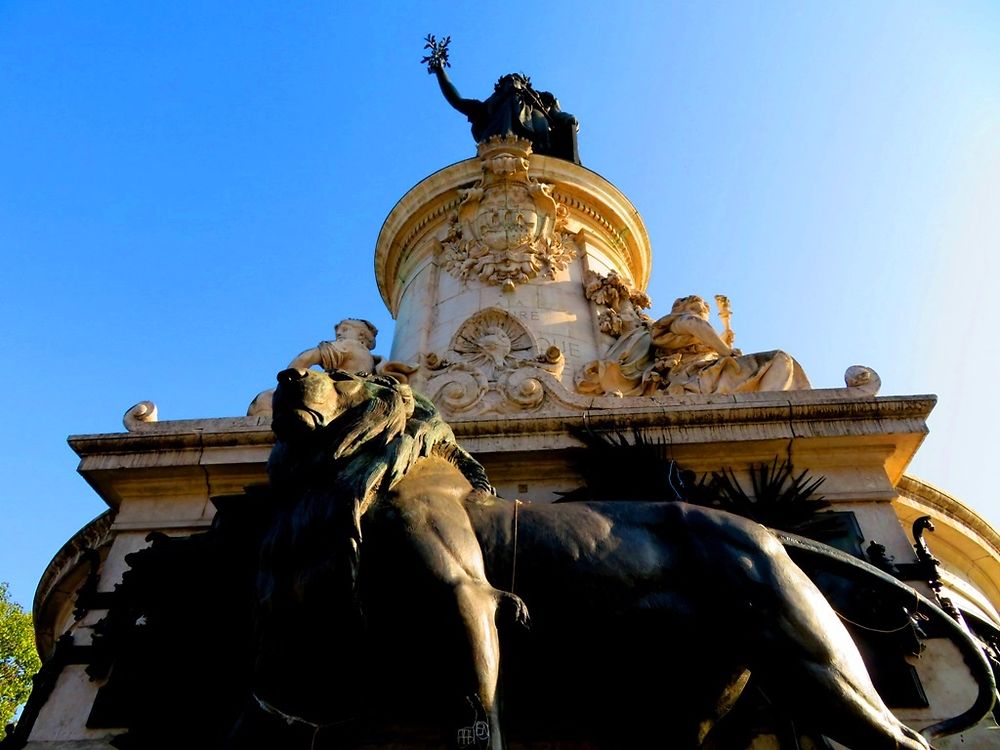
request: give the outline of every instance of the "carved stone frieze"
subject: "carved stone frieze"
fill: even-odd
[[[512,136],[492,138],[479,144],[478,152],[482,165],[482,176],[474,186],[461,192],[461,202],[441,243],[441,265],[449,273],[460,280],[474,279],[512,291],[516,286],[538,278],[553,278],[558,271],[564,270],[579,251],[577,236],[566,231],[568,209],[553,198],[552,187],[529,176],[531,144]]]
[[[428,393],[445,414],[480,413],[500,413],[535,409],[541,406],[545,396],[545,389],[539,378],[547,375],[559,379],[566,361],[556,346],[540,352],[532,334],[522,323],[505,311],[497,308],[489,308],[474,315],[463,323],[453,337],[447,353],[443,356],[432,353],[425,355],[425,365],[433,373],[427,383]]]

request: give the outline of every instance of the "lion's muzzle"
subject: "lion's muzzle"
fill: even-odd
[[[295,439],[323,426],[339,413],[339,397],[334,385],[327,374],[300,368],[289,368],[278,373],[277,378],[278,384],[273,397],[272,428],[280,439]]]

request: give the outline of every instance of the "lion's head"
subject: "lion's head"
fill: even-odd
[[[277,438],[268,462],[269,482],[277,500],[274,523],[263,541],[259,585],[261,606],[266,609],[284,597],[302,598],[315,586],[327,591],[332,570],[345,591],[355,591],[363,515],[420,460],[433,454],[452,462],[477,489],[491,490],[484,468],[455,442],[454,435],[431,402],[392,378],[375,375],[363,376],[336,370],[327,373],[309,369],[290,369],[280,372],[273,400],[273,429]]]
[[[484,469],[457,445],[453,433],[430,401],[412,391],[409,386],[383,376],[362,376],[336,370],[328,372],[303,369],[288,369],[279,373],[273,401],[272,427],[277,439],[267,467],[272,484],[293,483],[297,485],[334,481],[344,489],[351,489],[362,507],[367,507],[378,492],[390,489],[416,461],[433,453],[444,456],[458,465],[475,486],[488,487]]]
[[[391,412],[397,421],[404,421],[414,412],[412,395],[380,378],[366,378],[338,370],[323,372],[310,369],[290,368],[277,374],[278,384],[273,397],[272,428],[280,442],[293,443],[316,438],[335,425],[343,425],[344,415],[360,406],[379,404],[385,406],[381,411]],[[363,414],[354,414],[355,422],[363,421]]]

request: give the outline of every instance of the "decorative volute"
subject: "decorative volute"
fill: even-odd
[[[592,305],[583,292],[588,270],[604,275],[614,272],[635,289],[645,289],[650,274],[651,254],[647,234],[639,214],[625,196],[600,176],[570,161],[533,154],[529,143],[511,136],[480,142],[477,157],[445,168],[417,184],[396,205],[385,221],[376,244],[375,273],[383,299],[397,321],[390,359],[421,365],[409,380],[436,400],[446,413],[519,412],[541,401],[541,386],[535,387],[532,373],[537,370],[573,391],[574,374],[608,347]]]

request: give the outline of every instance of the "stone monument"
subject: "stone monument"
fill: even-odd
[[[844,388],[814,389],[794,357],[781,350],[746,354],[735,347],[730,300],[717,294],[718,329],[705,298],[680,289],[670,310],[648,315],[652,247],[637,209],[611,183],[579,164],[576,120],[522,74],[504,75],[486,100],[463,99],[446,74],[448,41],[428,37],[425,61],[449,103],[471,119],[476,153],[421,180],[391,209],[374,244],[379,292],[396,321],[390,350],[379,357],[374,326],[359,317],[339,322],[335,337],[275,365],[279,386],[256,396],[245,417],[162,421],[152,401],[127,410],[124,433],[70,437],[82,474],[110,508],[58,551],[38,587],[34,613],[44,666],[17,730],[3,749],[350,747],[569,749],[646,746],[735,750],[826,748],[1000,748],[991,711],[1000,651],[1000,536],[957,500],[904,474],[926,432],[933,396],[880,396],[880,377],[868,366],[847,367]]]

